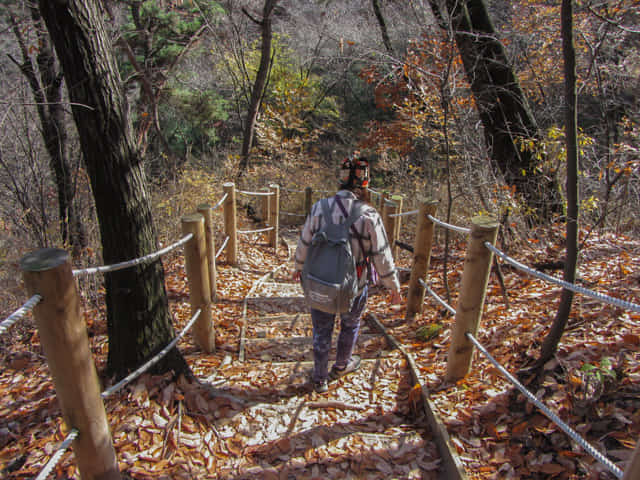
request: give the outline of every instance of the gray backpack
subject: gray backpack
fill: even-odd
[[[312,308],[329,313],[343,313],[350,310],[354,299],[358,291],[358,278],[355,259],[352,253],[349,230],[353,224],[362,214],[362,205],[359,201],[353,205],[351,212],[342,224],[333,224],[328,199],[324,199],[320,201],[325,220],[325,224],[313,237],[307,253],[307,257],[301,274],[302,286],[308,305]]]

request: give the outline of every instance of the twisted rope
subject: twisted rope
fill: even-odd
[[[163,255],[188,242],[193,236],[191,232],[180,240],[173,244],[158,251],[139,258],[106,266],[93,267],[84,269],[73,270],[73,275],[76,276],[86,274],[105,273],[120,270],[141,264],[153,261],[159,258]]]
[[[221,255],[225,248],[230,238],[229,236],[226,236],[221,246],[217,252],[216,253],[215,258],[217,261],[217,258]]]
[[[65,452],[78,435],[78,429],[72,429],[46,464],[35,479],[36,480],[43,480],[47,478],[47,477],[56,466],[62,457]]]
[[[471,230],[468,228],[458,226],[447,223],[436,218],[429,214],[427,217],[430,220],[434,223],[440,226],[459,233],[464,234],[469,234]]]
[[[225,193],[222,197],[212,208],[212,210],[214,210],[218,208],[224,203],[228,196],[228,193]]]
[[[240,234],[247,234],[260,233],[268,231],[274,230],[275,227],[265,227],[267,228],[263,228],[254,230],[238,230],[237,233]]]
[[[563,431],[586,451],[618,478],[623,478],[623,472],[605,456],[585,440],[581,436],[565,423],[552,411],[530,392],[512,375],[499,363],[495,359],[471,333],[467,332],[465,335],[511,383],[533,403],[551,420],[559,426]]]
[[[33,296],[21,307],[4,320],[0,325],[0,334],[4,334],[13,324],[20,320],[38,304],[43,298],[38,294]]]
[[[640,305],[604,294],[587,289],[574,284],[543,273],[533,269],[519,262],[498,249],[487,241],[483,244],[491,251],[516,268],[528,274],[545,281],[555,284],[572,291],[601,301],[607,303],[638,313],[640,313]]]
[[[163,358],[177,343],[192,326],[200,315],[202,309],[198,309],[189,322],[175,338],[165,347],[143,365],[115,384],[102,392],[101,397],[105,399],[141,375]]]
[[[417,280],[435,300],[446,309],[453,315],[457,314],[456,313],[456,310],[445,301],[435,292],[421,279]]]
[[[269,196],[274,195],[274,192],[253,192],[247,191],[237,190],[237,193],[249,196]]]
[[[414,215],[418,213],[420,211],[418,210],[412,210],[414,211],[410,211],[396,214],[390,214],[389,217],[398,217]]]

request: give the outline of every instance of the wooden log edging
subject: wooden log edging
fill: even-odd
[[[434,405],[429,396],[429,392],[426,386],[424,386],[420,380],[418,369],[412,356],[386,329],[372,312],[366,317],[385,337],[391,346],[400,351],[405,358],[409,367],[411,373],[413,384],[419,384],[421,388],[421,395],[423,402],[423,407],[428,423],[433,435],[442,460],[442,466],[447,480],[467,480],[467,476],[457,453],[444,424],[437,413]]]

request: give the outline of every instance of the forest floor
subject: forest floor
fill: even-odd
[[[438,478],[441,461],[430,433],[416,408],[406,361],[365,325],[357,349],[365,360],[360,371],[331,384],[328,395],[317,395],[307,383],[310,366],[309,320],[297,286],[291,282],[291,252],[283,244],[276,253],[259,234],[241,240],[239,268],[220,263],[218,270],[218,299],[213,308],[218,350],[212,355],[201,354],[188,335],[178,344],[195,375],[192,379],[145,375],[104,401],[121,470],[133,479],[212,478],[228,479],[347,478]],[[404,306],[389,306],[385,291],[374,289],[367,307],[413,357],[470,479],[514,478],[614,478],[517,392],[486,359],[476,352],[470,374],[455,384],[442,383],[453,318],[432,300],[426,298],[424,312],[409,324],[404,321]],[[555,359],[546,365],[544,378],[533,393],[623,470],[640,436],[640,315],[576,295],[572,316]],[[66,433],[33,321],[28,316],[0,340],[0,468],[3,478],[25,480],[37,475]],[[556,311],[560,290],[503,265],[506,292],[492,273],[482,323],[477,337],[512,374],[532,363]],[[593,233],[582,248],[578,282],[589,288],[637,303],[640,298],[640,242],[621,236]],[[98,372],[104,372],[107,348],[103,293],[96,281],[80,283],[87,326]],[[177,253],[165,259],[167,289],[177,331],[191,318],[182,256]],[[529,265],[561,261],[562,234],[548,229],[518,248],[517,259]],[[464,237],[453,241],[448,257],[448,280],[454,305],[465,249]],[[436,245],[433,250],[430,277],[432,288],[445,298],[442,245]],[[50,478],[79,478],[71,450],[64,455]],[[421,326],[441,325],[433,339],[420,339],[415,333]],[[245,306],[247,312],[245,362],[238,362]],[[402,253],[397,264],[410,268],[410,259]],[[256,282],[275,270],[275,275],[254,288]]]

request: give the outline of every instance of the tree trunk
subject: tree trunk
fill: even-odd
[[[565,77],[565,126],[567,161],[567,178],[566,182],[567,200],[566,247],[567,255],[563,277],[565,281],[573,283],[575,279],[578,251],[578,156],[577,133],[576,80],[575,53],[573,37],[572,10],[572,0],[562,0],[561,14],[563,49]],[[537,365],[541,366],[553,357],[563,334],[571,309],[573,292],[563,288],[559,307],[552,326],[543,343]]]
[[[388,33],[388,31],[384,17],[382,14],[379,3],[379,0],[372,0],[372,6],[377,20],[381,30],[382,39],[386,49],[390,56],[394,54],[394,53]]]
[[[507,184],[514,185],[530,207],[534,209],[541,220],[549,219],[553,213],[561,213],[562,205],[555,179],[546,177],[537,171],[538,164],[534,153],[520,148],[517,141],[539,137],[539,130],[518,80],[508,62],[503,46],[497,38],[483,0],[446,0],[451,19],[456,41],[484,128],[485,138],[491,157],[501,172]]]
[[[108,264],[139,257],[152,252],[157,248],[157,240],[141,157],[133,142],[130,122],[126,115],[126,102],[108,35],[105,29],[98,3],[94,0],[69,0],[63,1],[39,0],[39,7],[63,67],[86,165],[94,194],[102,241],[104,262]],[[164,347],[174,336],[164,284],[164,272],[161,260],[152,263],[106,274],[107,323],[109,340],[108,371],[119,377],[138,366],[147,358]],[[172,369],[177,372],[187,371],[188,367],[176,348],[156,368],[161,371]]]
[[[68,142],[67,130],[65,124],[62,85],[62,77],[57,71],[54,55],[38,9],[32,5],[31,15],[38,38],[38,52],[36,58],[37,69],[34,65],[19,25],[14,16],[10,15],[11,24],[22,53],[22,63],[18,64],[30,87],[35,101],[41,125],[43,140],[50,159],[50,167],[56,182],[60,231],[62,243],[70,245],[73,257],[78,257],[81,251],[87,244],[86,230],[74,205],[75,187],[67,146]]]
[[[245,124],[243,142],[238,177],[242,176],[248,166],[250,153],[253,142],[254,132],[260,105],[267,80],[271,61],[272,27],[272,21],[271,16],[278,0],[265,0],[263,11],[263,16],[261,21],[256,21],[251,16],[249,17],[261,26],[261,38],[262,38],[260,63],[256,76],[252,91]]]

